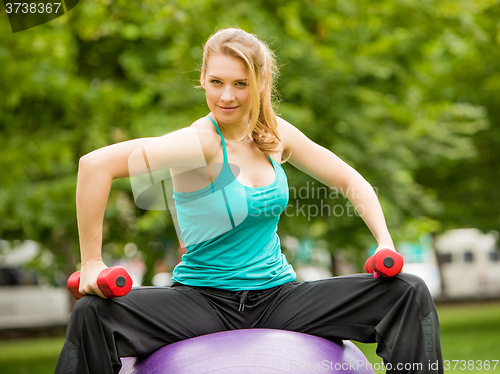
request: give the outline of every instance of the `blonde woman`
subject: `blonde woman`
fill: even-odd
[[[372,188],[362,176],[328,150],[311,141],[293,125],[275,115],[271,102],[276,72],[274,55],[266,45],[253,35],[239,29],[230,28],[216,32],[205,44],[200,80],[210,113],[188,127],[159,138],[136,139],[99,149],[82,157],[79,166],[77,190],[77,209],[82,267],[80,293],[90,295],[77,302],[68,327],[67,336],[55,373],[119,373],[121,357],[147,355],[165,345],[195,336],[240,328],[266,328],[292,330],[335,340],[344,339],[378,343],[377,353],[397,371],[398,365],[421,363],[401,372],[442,373],[438,319],[433,302],[423,280],[404,273],[390,279],[377,279],[365,273],[310,282],[296,282],[295,272],[281,252],[277,228],[278,221],[288,202],[287,178],[281,164],[284,160],[328,186],[347,192],[347,196],[373,234],[379,248],[394,248],[379,202]],[[177,224],[187,252],[174,270],[172,288],[135,288],[125,297],[106,300],[96,285],[97,274],[106,268],[101,258],[103,216],[112,181],[117,178],[134,177],[146,173],[168,169],[172,177]]]

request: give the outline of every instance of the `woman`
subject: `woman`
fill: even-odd
[[[239,328],[270,328],[291,330],[333,339],[347,339],[378,343],[377,353],[397,372],[442,373],[438,320],[433,302],[424,283],[415,276],[401,274],[392,279],[376,279],[366,273],[303,283],[295,282],[295,273],[282,254],[276,230],[280,214],[288,203],[288,188],[286,176],[280,164],[283,159],[326,185],[348,192],[347,196],[375,237],[379,248],[395,249],[378,200],[371,186],[353,169],[328,150],[314,143],[292,125],[275,115],[271,105],[275,60],[269,48],[254,36],[238,29],[224,29],[212,35],[205,45],[200,82],[205,92],[210,113],[186,128],[160,138],[132,140],[102,148],[82,157],[79,167],[77,190],[77,209],[82,265],[80,292],[89,295],[76,303],[68,329],[67,336],[55,373],[117,373],[120,368],[120,357],[147,355],[167,344],[198,335]],[[187,252],[174,270],[173,287],[133,289],[126,297],[106,300],[96,285],[97,274],[106,268],[101,259],[103,215],[112,180],[167,168],[171,171],[178,224]]]

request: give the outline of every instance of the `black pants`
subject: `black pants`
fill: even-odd
[[[265,290],[249,291],[227,291],[218,289],[177,285],[167,288],[146,287],[134,289],[125,297],[105,300],[95,296],[86,296],[77,302],[69,323],[66,339],[54,373],[59,374],[73,374],[118,373],[121,366],[120,357],[148,355],[165,345],[188,338],[221,331],[246,328],[265,328],[289,330],[310,334],[333,340],[354,340],[366,343],[378,343],[377,352],[392,369],[390,373],[443,373],[443,369],[438,320],[434,304],[426,286],[420,278],[409,274],[401,274],[391,279],[375,279],[370,274],[357,274],[303,283],[293,282]]]

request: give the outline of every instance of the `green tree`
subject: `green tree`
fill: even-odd
[[[496,54],[485,62],[482,52],[498,47],[498,27],[493,18],[497,1],[442,1],[433,6],[415,1],[341,1],[258,1],[238,2],[204,0],[134,3],[119,1],[81,2],[68,15],[38,27],[12,35],[5,18],[0,23],[0,83],[0,168],[3,172],[0,184],[0,238],[37,240],[55,256],[54,266],[46,271],[72,273],[79,258],[75,213],[75,190],[78,159],[90,150],[131,138],[161,135],[184,126],[207,113],[203,92],[197,88],[203,41],[219,27],[237,26],[259,35],[274,47],[282,67],[279,88],[283,97],[277,112],[317,142],[330,149],[360,171],[377,190],[395,239],[412,239],[425,230],[439,230],[438,217],[457,218],[442,215],[445,183],[464,184],[465,180],[428,177],[448,162],[459,171],[461,166],[477,154],[476,146],[489,141],[488,124],[499,116],[492,109],[499,79],[487,68],[496,67]],[[144,254],[149,270],[145,281],[150,282],[154,261],[163,256],[167,242],[176,238],[171,218],[165,212],[140,210],[134,204],[128,180],[115,180],[106,215],[103,240],[109,260],[122,255],[125,243],[134,242]],[[283,216],[279,233],[326,240],[332,252],[345,247],[361,262],[360,251],[373,240],[359,217],[347,215],[348,203],[341,197],[318,198],[311,195],[312,179],[285,165],[292,189],[309,188],[309,195],[290,201],[313,209],[329,204],[314,216],[297,213]],[[484,161],[484,182],[491,163]],[[485,190],[477,184],[477,193]]]
[[[459,8],[449,13],[448,17],[455,27],[445,30],[434,46],[433,60],[442,60],[444,56],[452,61],[447,68],[443,67],[435,77],[442,96],[466,105],[480,106],[486,112],[491,126],[487,131],[472,133],[470,138],[473,142],[472,157],[465,160],[458,158],[449,158],[438,163],[433,163],[418,171],[417,180],[436,192],[436,196],[443,204],[444,208],[436,218],[442,220],[444,229],[467,227],[474,227],[485,231],[500,230],[500,190],[497,186],[500,182],[500,156],[498,150],[500,146],[500,113],[498,102],[500,95],[500,69],[498,61],[500,60],[500,28],[497,21],[500,15],[499,1],[483,1],[470,4],[467,12],[461,12]]]

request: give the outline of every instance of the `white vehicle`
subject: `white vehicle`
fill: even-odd
[[[0,330],[5,329],[30,328],[67,325],[70,314],[70,301],[67,289],[51,287],[40,283],[36,272],[22,268],[21,263],[38,251],[36,243],[26,241],[23,245],[0,257]]]
[[[435,244],[437,251],[441,257],[443,277],[445,285],[445,295],[450,298],[487,298],[500,297],[500,252],[497,245],[498,232],[483,233],[476,229],[459,229],[449,231],[439,236]]]

